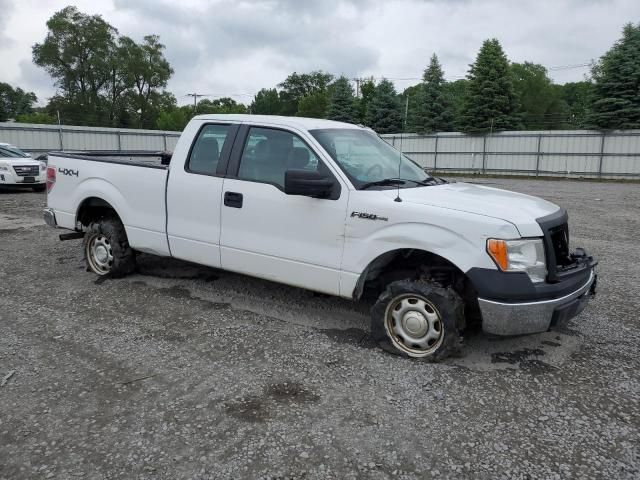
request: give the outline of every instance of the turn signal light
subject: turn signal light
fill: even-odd
[[[494,239],[489,239],[487,243],[487,250],[489,254],[498,266],[505,272],[508,268],[509,263],[508,260],[508,254],[507,245],[506,241],[502,240]]]

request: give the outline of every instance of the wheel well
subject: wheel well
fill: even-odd
[[[445,258],[427,251],[415,249],[399,249],[382,254],[370,263],[360,276],[353,294],[354,299],[359,299],[363,297],[378,297],[386,288],[388,284],[400,280],[425,280],[434,282],[446,287],[450,287],[458,293],[465,303],[465,315],[467,323],[474,322],[480,319],[480,312],[477,300],[477,293],[468,277],[454,264]]]
[[[101,198],[95,197],[89,197],[83,201],[78,209],[76,220],[84,227],[88,226],[92,222],[98,219],[108,216],[114,216],[119,220],[121,220],[113,206]]]

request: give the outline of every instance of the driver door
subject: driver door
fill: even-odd
[[[335,295],[339,294],[340,267],[344,243],[345,219],[349,191],[333,174],[300,135],[287,130],[264,127],[243,127],[239,133],[230,163],[230,169],[223,185],[223,203],[221,215],[221,260],[222,268]],[[332,200],[284,194],[284,174],[287,169],[301,169],[320,170],[334,178],[337,183],[337,193]]]

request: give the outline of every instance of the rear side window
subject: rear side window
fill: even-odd
[[[216,174],[220,156],[224,145],[227,140],[228,134],[231,127],[228,125],[216,125],[210,124],[204,126],[200,131],[198,136],[192,148],[187,166],[188,171],[194,173],[212,175]]]

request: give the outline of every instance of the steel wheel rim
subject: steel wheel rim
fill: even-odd
[[[444,339],[444,327],[440,313],[433,303],[424,297],[413,294],[406,294],[397,297],[390,303],[385,312],[385,327],[387,334],[396,348],[410,356],[417,357],[422,357],[430,355],[440,347]]]
[[[86,250],[86,257],[92,270],[99,275],[105,275],[110,272],[114,260],[112,247],[108,238],[104,235],[93,235],[87,243]]]

